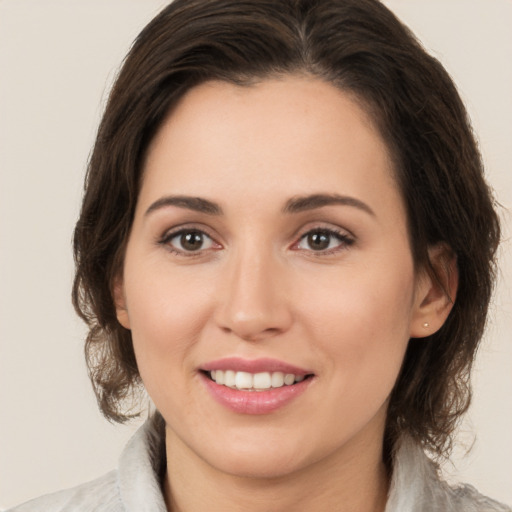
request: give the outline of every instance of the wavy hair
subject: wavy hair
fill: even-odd
[[[453,430],[470,401],[470,369],[483,332],[495,277],[495,255],[501,232],[491,192],[484,179],[482,162],[466,111],[453,83],[443,66],[425,51],[411,32],[383,5],[376,0],[175,0],[143,29],[126,58],[111,91],[88,166],[82,209],[74,234],[74,252],[76,264],[73,299],[76,310],[89,326],[86,353],[90,376],[102,413],[112,421],[123,422],[132,415],[126,405],[141,384],[130,332],[118,323],[112,295],[113,281],[120,271],[140,187],[145,150],[167,114],[187,90],[212,78],[243,85],[286,74],[306,74],[325,81],[355,96],[373,118],[394,159],[396,176],[406,207],[412,251],[416,266],[435,272],[428,260],[428,248],[439,243],[447,244],[458,258],[459,290],[452,311],[442,328],[426,340],[410,340],[400,374],[390,398],[385,437],[390,447],[401,434],[407,433],[436,455],[448,454]]]

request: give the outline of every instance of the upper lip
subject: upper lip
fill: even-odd
[[[279,360],[270,358],[246,359],[235,357],[229,357],[208,362],[202,365],[200,369],[205,371],[222,370],[228,370],[241,371],[250,373],[273,372],[282,372],[287,374],[304,375],[312,374],[313,372]]]

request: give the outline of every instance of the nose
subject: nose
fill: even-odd
[[[222,299],[216,311],[216,322],[223,331],[234,335],[246,341],[260,341],[284,332],[289,328],[292,322],[292,315],[284,275],[283,263],[278,261],[269,254],[259,254],[249,250],[249,254],[241,254],[230,262],[227,279],[223,281],[225,285],[222,294]]]

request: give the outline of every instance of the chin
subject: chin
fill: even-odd
[[[254,437],[250,441],[241,439],[237,442],[231,441],[224,445],[210,446],[208,451],[203,451],[204,460],[212,467],[226,474],[242,478],[261,479],[279,479],[301,471],[303,469],[328,455],[329,450],[324,450],[319,447],[315,450],[313,445],[305,440],[293,439],[288,435],[287,442],[282,441],[287,438],[283,436],[266,436],[263,441],[261,432],[258,437],[260,442],[254,443]]]
[[[278,456],[269,456],[265,453],[258,457],[234,455],[217,463],[217,469],[226,474],[237,477],[257,480],[260,479],[280,479],[292,474],[302,469],[303,465],[300,461],[295,459],[295,457],[288,457],[284,455]]]

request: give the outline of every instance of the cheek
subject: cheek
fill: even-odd
[[[343,279],[332,279],[315,287],[316,293],[310,293],[308,299],[304,304],[304,314],[311,318],[309,336],[313,337],[319,350],[325,353],[336,376],[337,385],[361,391],[377,386],[392,387],[400,369],[409,338],[410,324],[414,287],[414,276],[411,264],[409,269],[405,265],[402,272],[388,273],[384,276],[370,269],[360,273],[347,272]],[[340,283],[335,286],[331,283]]]
[[[315,311],[318,319],[315,326],[315,337],[317,349],[323,352],[326,363],[325,371],[330,407],[327,415],[337,418],[333,423],[335,430],[343,425],[349,436],[361,430],[375,418],[380,417],[384,423],[388,399],[398,376],[408,342],[408,309],[410,305],[410,296],[405,294],[383,295],[372,293],[370,288],[365,288],[359,279],[359,285],[349,290],[346,282],[347,296],[339,292],[337,299],[323,305],[323,309]],[[388,301],[383,301],[381,297],[387,297]]]
[[[370,266],[357,268],[349,267],[337,272],[313,275],[311,280],[303,282],[301,314],[310,317],[314,326],[326,330],[329,337],[350,329],[371,338],[373,333],[375,338],[388,335],[391,340],[398,334],[408,333],[413,304],[414,290],[414,273],[411,264],[389,263],[385,272],[380,273],[378,268]]]
[[[192,354],[199,339],[203,324],[205,305],[202,305],[198,295],[190,292],[190,288],[181,288],[178,282],[161,278],[152,283],[143,283],[139,281],[131,300],[128,305],[132,330],[132,336],[135,355],[141,379],[148,394],[158,409],[167,418],[173,418],[176,410],[181,410],[184,418],[188,417],[194,409],[193,405],[197,397],[191,392],[196,378]],[[189,291],[184,293],[177,291],[182,289]]]
[[[189,353],[198,341],[206,318],[208,314],[210,290],[197,287],[197,281],[188,279],[183,273],[170,273],[167,265],[162,266],[160,262],[146,262],[137,269],[137,261],[127,261],[125,268],[125,291],[135,353],[142,378],[148,388],[152,385],[150,381],[158,381],[162,379],[173,380],[178,373],[172,369],[181,369],[186,361]]]

